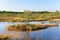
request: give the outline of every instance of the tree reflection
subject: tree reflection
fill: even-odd
[[[44,24],[46,22],[42,21],[41,20],[41,24]]]

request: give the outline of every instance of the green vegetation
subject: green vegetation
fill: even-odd
[[[8,31],[32,31],[39,30],[47,28],[48,27],[42,26],[41,27],[38,25],[33,24],[35,25],[31,24],[27,25],[29,24],[18,24],[16,25],[9,25],[7,28]]]
[[[44,24],[39,24],[41,25],[37,24],[28,24],[30,25],[26,24],[18,24],[14,25],[8,25],[7,30],[12,31],[34,31],[44,29],[48,27],[59,26],[56,24],[48,24],[50,25]]]
[[[21,21],[19,22],[24,21],[28,21],[27,19],[29,18],[29,21],[44,21],[47,20],[56,19],[60,18],[60,12],[58,11],[53,12],[43,11],[28,11],[20,12],[16,12],[4,11],[0,11],[0,21],[4,21],[13,22],[19,21],[17,22]]]

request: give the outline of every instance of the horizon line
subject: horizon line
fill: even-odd
[[[51,12],[60,11],[60,10],[50,10],[52,11],[46,10],[24,10],[20,11],[16,10],[0,10],[0,11],[4,11],[13,12],[20,12],[29,11],[33,11],[37,12],[42,11],[46,11]]]

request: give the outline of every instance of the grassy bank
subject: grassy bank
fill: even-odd
[[[44,29],[49,27],[53,27],[54,25],[54,27],[59,25],[55,24],[39,24],[41,25],[37,24],[28,24],[30,25],[26,24],[18,24],[16,25],[8,25],[7,30],[10,31],[34,31]]]
[[[21,22],[28,21],[29,18],[29,21],[45,21],[53,19],[60,19],[60,12],[58,11],[53,12],[45,11],[30,11],[18,12],[5,11],[0,11],[0,21],[3,22]]]

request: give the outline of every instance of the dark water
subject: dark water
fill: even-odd
[[[51,21],[53,22],[45,21],[43,22],[30,22],[30,24],[58,24],[59,26],[57,27],[51,27],[44,29],[36,31],[30,32],[29,35],[31,38],[34,38],[34,40],[36,39],[47,40],[60,40],[60,28],[60,21],[53,21],[55,22]],[[12,31],[14,32],[10,31],[6,31],[8,30],[6,29],[8,25],[19,24],[24,24],[24,22],[15,23],[5,22],[0,22],[0,35],[3,34],[17,34],[15,33],[21,34],[23,32],[18,32]]]

